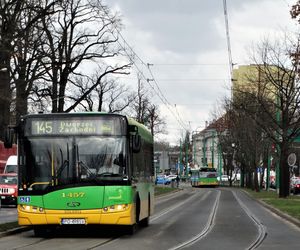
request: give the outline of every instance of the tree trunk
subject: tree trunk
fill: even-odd
[[[287,162],[288,153],[288,149],[285,142],[282,142],[282,144],[280,150],[280,165],[279,188],[279,196],[280,198],[284,198],[288,197],[290,192],[289,188],[290,178],[289,168]]]
[[[5,131],[10,122],[10,111],[11,97],[10,82],[9,73],[7,70],[6,72],[0,71],[0,94],[1,92],[0,101],[0,108],[1,112],[0,119],[0,140],[3,140],[5,135]]]
[[[245,167],[242,163],[241,167],[240,178],[240,187],[243,187],[241,188],[245,187],[245,179],[244,181],[245,175]]]
[[[52,83],[52,91],[51,95],[52,103],[52,113],[54,113],[58,112],[58,72],[55,64],[53,62],[52,67],[53,74]]]
[[[59,113],[64,112],[65,95],[66,83],[67,85],[66,80],[67,82],[66,78],[65,81],[61,80],[60,83],[59,90],[59,94],[58,99],[59,97],[58,104],[59,104],[58,107],[58,111]]]
[[[20,85],[18,86],[17,84],[16,95],[16,122],[18,122],[21,116],[27,114],[27,104],[28,106],[27,100],[28,96],[27,96],[24,84],[24,80],[20,80],[16,83]]]
[[[254,173],[254,190],[257,192],[259,192],[258,177],[257,169],[255,166]]]

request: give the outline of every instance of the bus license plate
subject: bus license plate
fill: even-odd
[[[85,219],[62,219],[61,222],[61,224],[66,225],[70,225],[77,224],[75,225],[82,224],[80,225],[85,224],[86,224],[86,223]]]

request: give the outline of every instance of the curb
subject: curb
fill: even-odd
[[[19,227],[11,229],[1,232],[0,233],[0,238],[3,237],[19,233],[31,230],[33,228],[29,227]]]
[[[289,215],[288,214],[281,211],[274,207],[259,199],[257,199],[253,197],[248,193],[246,191],[242,190],[247,196],[256,201],[264,207],[269,210],[275,214],[288,221],[296,226],[300,228],[300,220],[297,219]]]
[[[298,227],[300,228],[300,220],[297,219],[283,212],[261,200],[257,200],[258,202],[271,211],[277,215],[288,221],[292,223]]]
[[[170,195],[174,194],[178,192],[180,192],[184,190],[183,188],[179,188],[175,189],[169,192],[163,193],[158,195],[154,195],[154,198],[159,198]]]

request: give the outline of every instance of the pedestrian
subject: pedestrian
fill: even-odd
[[[179,183],[180,179],[178,175],[177,176],[176,178],[177,188],[179,187]]]

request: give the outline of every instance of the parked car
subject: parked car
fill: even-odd
[[[9,156],[9,157],[7,161],[4,169],[4,173],[17,173],[17,155],[13,155]]]
[[[291,183],[291,192],[295,194],[300,193],[300,179],[296,179],[296,180],[292,182],[294,183]]]
[[[156,179],[155,183],[158,184],[162,184],[167,185],[171,183],[171,182],[166,175],[158,175],[156,178]]]
[[[170,181],[171,183],[172,180],[176,181],[177,175],[170,174],[172,175],[168,175],[167,177]]]
[[[230,179],[229,178],[228,175],[222,175],[221,177],[221,181],[226,182]]]
[[[270,185],[269,183],[270,186],[269,187],[273,189],[276,189],[276,182],[277,181],[274,180],[270,181]]]
[[[17,182],[17,174],[15,173],[2,173],[4,174],[0,174],[0,191],[1,205],[17,205],[17,197],[18,193]]]

